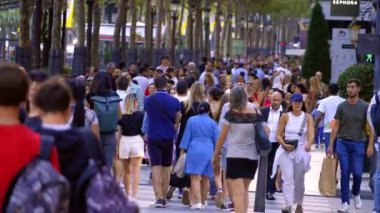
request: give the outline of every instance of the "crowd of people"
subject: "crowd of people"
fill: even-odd
[[[308,80],[301,76],[301,60],[284,57],[269,56],[265,57],[241,57],[220,60],[203,58],[199,66],[192,62],[178,67],[171,66],[169,57],[163,57],[158,67],[139,64],[132,65],[109,63],[105,72],[89,68],[83,76],[74,77],[54,76],[50,77],[42,71],[27,72],[21,67],[11,64],[0,64],[0,158],[4,162],[0,166],[0,205],[5,205],[7,195],[16,176],[40,151],[40,135],[50,135],[55,139],[50,161],[55,169],[69,181],[71,191],[76,191],[82,174],[88,165],[89,160],[96,160],[111,170],[116,182],[124,188],[127,197],[138,202],[138,192],[142,162],[150,164],[151,178],[155,197],[154,208],[165,208],[177,188],[183,204],[199,211],[208,205],[208,196],[214,198],[216,207],[242,213],[247,212],[249,207],[248,189],[258,170],[259,155],[256,146],[254,122],[263,122],[273,148],[268,156],[266,200],[276,200],[275,193],[284,193],[284,213],[292,213],[292,207],[296,205],[295,213],[302,213],[305,190],[305,175],[310,169],[311,149],[325,147],[326,155],[338,157],[341,170],[342,207],[337,211],[348,212],[350,203],[349,177],[352,172],[354,179],[352,192],[356,209],[361,209],[360,189],[364,158],[373,154],[375,133],[368,115],[369,104],[358,98],[362,82],[351,78],[347,83],[348,100],[339,97],[339,86],[334,83],[327,85],[322,82],[322,72],[318,71]],[[80,206],[76,196],[70,194],[70,212],[78,212]],[[87,144],[89,132],[93,137],[92,145]],[[375,202],[376,212],[380,212],[379,202]],[[174,171],[172,165],[180,168]],[[367,149],[366,142],[369,137]]]

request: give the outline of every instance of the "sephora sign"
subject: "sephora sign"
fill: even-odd
[[[331,0],[331,16],[346,16],[355,17],[359,16],[360,2],[360,0]]]

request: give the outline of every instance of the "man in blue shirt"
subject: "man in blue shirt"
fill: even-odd
[[[237,76],[242,74],[243,72],[243,75],[245,82],[248,82],[248,71],[244,68],[244,64],[242,63],[241,62],[238,66],[238,68],[234,70],[234,72],[232,74],[232,83],[236,83]]]
[[[173,144],[176,134],[176,129],[179,123],[180,117],[180,104],[178,100],[168,94],[167,90],[165,90],[167,83],[167,79],[162,76],[154,79],[154,83],[157,89],[155,94],[145,99],[145,105],[146,115],[149,117],[148,122],[148,150],[150,159],[150,163],[152,167],[152,178],[154,191],[156,198],[154,205],[155,208],[162,208],[166,207],[166,192],[167,194],[169,184],[171,167],[173,158]]]

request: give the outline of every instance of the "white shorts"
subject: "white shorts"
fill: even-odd
[[[143,158],[144,156],[144,142],[141,136],[139,135],[135,136],[122,136],[120,141],[119,148],[119,155],[120,159],[126,159],[139,157]]]

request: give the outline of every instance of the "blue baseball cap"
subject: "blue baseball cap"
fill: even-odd
[[[303,102],[303,98],[302,94],[298,93],[294,93],[291,97],[291,102]]]

